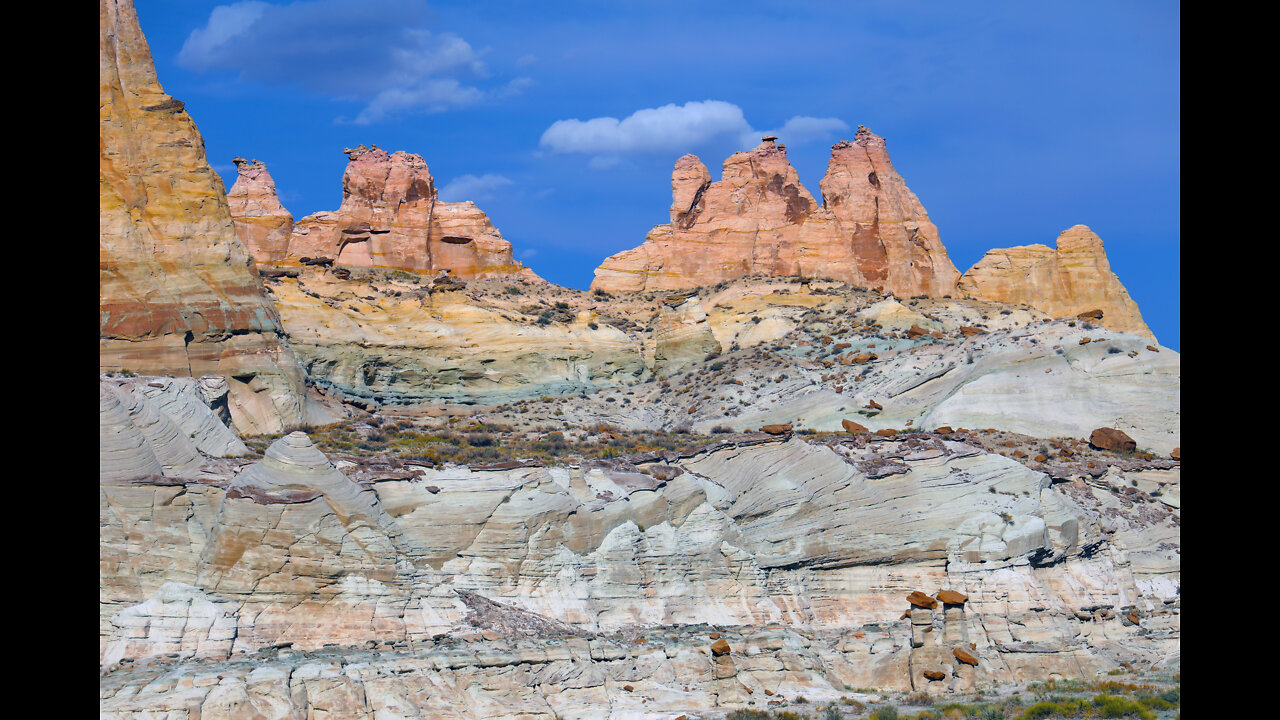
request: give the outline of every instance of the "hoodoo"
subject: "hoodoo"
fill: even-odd
[[[1054,317],[1065,318],[1088,315],[1099,324],[1110,329],[1154,339],[1137,306],[1111,269],[1100,237],[1085,225],[1075,225],[1058,235],[1056,249],[1039,244],[991,250],[960,279],[959,291],[968,297],[994,302],[1028,305]]]
[[[640,247],[611,256],[597,269],[592,288],[610,292],[673,290],[709,285],[750,275],[828,278],[908,296],[942,296],[951,294],[959,276],[924,208],[892,166],[883,139],[861,126],[854,141],[834,144],[827,173],[821,184],[825,202],[820,206],[800,182],[782,147],[770,136],[752,151],[735,153],[724,162],[721,181],[714,182],[699,158],[689,154],[676,161],[672,179],[671,223],[654,227]]]
[[[338,211],[317,213],[298,220],[283,245],[275,241],[287,215],[276,198],[274,185],[262,164],[238,162],[239,179],[232,190],[232,209],[238,229],[261,264],[298,265],[306,258],[326,258],[340,265],[396,269],[431,275],[445,269],[460,280],[513,277],[537,280],[536,274],[513,259],[511,242],[506,241],[484,213],[471,202],[442,203],[427,165],[420,155],[362,147],[346,150],[349,160],[343,179],[343,201]]]
[[[289,242],[294,226],[294,218],[283,206],[278,197],[274,181],[263,162],[234,158],[238,176],[228,195],[228,202],[238,236],[259,264],[274,264],[282,262],[288,254]]]

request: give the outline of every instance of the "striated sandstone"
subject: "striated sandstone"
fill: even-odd
[[[736,153],[724,162],[721,180],[714,182],[700,159],[688,154],[677,161],[673,169],[671,223],[654,227],[640,247],[611,256],[597,269],[592,288],[612,292],[670,290],[710,285],[751,275],[829,278],[903,295],[950,295],[959,277],[922,205],[891,165],[883,139],[860,127],[854,141],[836,143],[821,187],[825,203],[820,206],[800,182],[782,147],[768,137],[753,151]]]
[[[182,103],[163,92],[131,0],[102,0],[100,10],[100,367],[105,370],[128,369],[136,372],[198,376],[212,373],[230,378],[229,409],[236,426],[243,430],[268,431],[329,417],[307,395],[303,374],[282,332],[277,311],[261,290],[251,258],[234,231],[223,184],[206,159],[203,140]]]
[[[433,717],[452,705],[463,718],[514,715],[551,704],[560,716],[588,717],[632,686],[638,709],[681,711],[750,707],[748,697],[837,698],[845,686],[909,690],[918,670],[933,669],[950,650],[919,626],[929,646],[910,652],[915,624],[896,621],[902,597],[917,587],[959,587],[970,595],[969,612],[946,616],[945,638],[971,637],[989,663],[984,682],[1090,675],[1124,661],[1163,662],[1177,646],[1178,556],[1148,548],[1153,537],[1177,545],[1176,511],[1134,507],[1104,486],[1063,487],[1014,462],[961,443],[941,442],[941,453],[912,453],[908,443],[818,446],[796,439],[723,444],[674,460],[682,474],[659,485],[634,483],[636,472],[617,462],[543,468],[418,470],[418,478],[359,480],[338,470],[299,433],[277,441],[263,460],[239,472],[211,468],[200,482],[101,478],[101,633],[103,712],[111,717],[169,708],[202,709],[211,718],[235,716],[221,701],[244,684],[282,709],[343,708],[362,718],[364,697],[379,707],[397,697],[403,717]],[[979,563],[971,560],[965,521],[1003,512],[1024,525],[1036,519],[1043,532],[983,538]],[[1080,619],[1081,608],[1120,608],[1167,618],[1140,631],[1113,614],[1109,620]],[[707,657],[708,624],[726,645],[746,650],[728,663]],[[872,478],[864,471],[884,452],[903,458],[904,472]],[[534,627],[527,640],[508,633],[476,634],[476,606],[485,607],[483,627]],[[445,677],[464,678],[476,689],[463,707]],[[622,629],[649,637],[622,642],[607,633]],[[663,690],[678,678],[686,692]],[[200,692],[181,690],[186,676]],[[335,687],[356,699],[335,700]]]
[[[280,203],[274,182],[264,163],[256,160],[249,161],[242,158],[234,158],[238,176],[227,196],[229,208],[240,240],[259,264],[279,264],[287,258],[295,218]]]
[[[517,277],[538,281],[537,276],[512,258],[512,246],[472,202],[447,203],[439,201],[432,176],[422,156],[401,151],[396,153],[362,147],[347,151],[349,161],[343,177],[343,199],[338,211],[317,213],[298,220],[283,244],[276,243],[285,215],[265,168],[238,162],[241,175],[232,193],[240,192],[232,206],[238,229],[244,237],[255,239],[250,246],[258,263],[286,265],[314,264],[319,260],[351,267],[378,267],[432,275],[444,270],[461,279]]]
[[[1105,328],[1153,339],[1153,335],[1142,319],[1139,309],[1110,267],[1101,238],[1085,225],[1075,225],[1058,235],[1056,250],[1040,244],[991,250],[959,279],[959,292],[971,298],[1013,304],[1026,304],[1055,318],[1102,315],[1096,321]]]

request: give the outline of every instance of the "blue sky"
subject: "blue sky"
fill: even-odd
[[[928,210],[952,259],[963,273],[989,248],[1052,242],[1063,229],[1082,222],[1100,233],[1114,269],[1163,345],[1180,348],[1180,18],[1174,2],[664,2],[561,1],[425,2],[418,0],[330,0],[216,3],[193,0],[134,0],[166,91],[185,102],[204,137],[211,162],[231,186],[235,155],[264,160],[294,218],[339,206],[346,148],[364,143],[423,155],[445,200],[474,199],[515,247],[516,256],[550,281],[585,290],[603,257],[640,244],[649,228],[668,219],[671,165],[686,151],[699,155],[718,179],[721,161],[765,132],[778,133],[807,188],[817,196],[832,142],[851,138],[859,123],[885,137],[895,166]]]

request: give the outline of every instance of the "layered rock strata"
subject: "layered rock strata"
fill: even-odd
[[[821,183],[824,201],[820,206],[801,183],[784,150],[769,137],[752,151],[736,153],[724,162],[721,181],[714,182],[699,158],[689,154],[677,160],[672,177],[673,201],[670,224],[654,227],[640,247],[611,256],[597,269],[592,288],[612,292],[672,290],[703,286],[750,275],[795,276],[833,279],[907,296],[925,295],[939,297],[951,294],[959,276],[923,206],[891,165],[883,139],[860,126],[854,141],[834,144],[826,176]]]
[[[369,663],[370,675],[346,679],[338,668],[321,673],[341,685],[394,675],[406,717],[430,716],[430,710],[406,699],[435,683],[441,670],[483,680],[485,692],[457,710],[458,717],[494,717],[551,696],[520,689],[560,683],[595,701],[637,691],[660,709],[764,706],[764,690],[835,698],[845,686],[911,689],[913,621],[899,620],[901,598],[913,589],[957,588],[969,596],[969,613],[948,613],[943,642],[968,635],[985,679],[1007,681],[1094,674],[1124,662],[1167,663],[1178,642],[1178,554],[1153,549],[1150,539],[1177,544],[1177,511],[1097,483],[1056,487],[1042,474],[960,442],[875,441],[813,446],[795,437],[740,436],[688,455],[656,458],[677,473],[667,481],[644,472],[654,459],[504,470],[416,469],[413,477],[388,476],[348,463],[338,471],[299,434],[278,440],[263,460],[240,471],[211,469],[191,481],[101,477],[101,643],[105,713],[199,706],[216,698],[180,679],[209,671],[230,676],[221,694],[290,668],[300,683],[326,663]],[[503,627],[531,627],[531,642],[475,633],[476,595],[491,600],[485,612],[519,611]],[[584,635],[581,666],[547,665],[579,656],[550,653],[538,634],[567,626]],[[985,530],[975,558],[965,528],[989,514],[1007,515],[1011,522]],[[170,663],[161,682],[138,682],[149,666],[131,670],[122,661]],[[572,668],[583,680],[525,682],[524,674]],[[729,629],[727,654],[714,658],[713,641],[698,625]],[[299,709],[309,694],[292,693],[280,701]],[[691,691],[662,695],[677,676]],[[960,674],[968,667],[934,640]],[[609,640],[620,629],[630,641]]]
[[[795,428],[839,432],[847,419],[871,431],[933,427],[999,428],[1038,437],[1088,437],[1095,428],[1109,425],[1130,435],[1140,449],[1166,455],[1180,444],[1180,355],[1167,348],[1148,349],[1146,340],[1133,335],[1049,318],[1037,311],[970,300],[893,300],[831,284],[746,280],[703,292],[698,302],[722,351],[717,357],[678,369],[687,378],[671,389],[658,377],[625,391],[640,409],[621,405],[621,391],[604,391],[585,399],[567,398],[555,419],[585,426],[603,422],[634,430],[686,426],[703,433],[721,425],[744,432],[769,424],[792,424]],[[931,332],[913,335],[913,324]],[[683,357],[690,360],[698,349],[690,348]]]
[[[362,147],[347,150],[349,161],[343,177],[343,199],[338,211],[317,213],[293,222],[277,199],[274,185],[261,162],[237,162],[239,177],[232,191],[232,212],[239,230],[259,263],[270,265],[299,265],[306,259],[323,258],[344,266],[386,268],[431,275],[443,270],[460,279],[515,277],[537,280],[537,276],[512,258],[512,246],[472,202],[439,202],[431,173],[421,155]]]
[[[958,289],[966,296],[992,302],[1029,305],[1055,318],[1072,318],[1085,314],[1104,327],[1153,340],[1154,336],[1143,320],[1138,307],[1111,269],[1100,237],[1085,225],[1075,225],[1058,235],[1055,249],[1041,244],[991,250],[959,279]]]
[[[201,136],[181,103],[165,93],[158,82],[149,50],[130,0],[101,0],[100,13],[100,367],[105,370],[128,369],[134,372],[196,376],[214,374],[230,378],[229,409],[238,428],[267,431],[322,418],[323,412],[308,398],[303,374],[282,333],[277,311],[261,290],[251,258],[235,233],[221,180],[208,164]]]
[[[263,162],[236,157],[237,179],[227,196],[229,207],[237,233],[241,241],[259,264],[271,265],[281,263],[287,258],[290,241],[294,226],[294,218],[280,203],[274,181]]]
[[[649,374],[644,343],[586,310],[554,310],[559,321],[551,322],[552,303],[519,309],[544,283],[504,285],[520,295],[499,291],[496,299],[474,297],[463,287],[439,281],[426,285],[416,277],[369,277],[358,271],[347,279],[308,268],[297,278],[282,278],[268,283],[298,355],[314,381],[351,397],[393,404],[434,401],[463,402],[499,402],[593,391],[598,387],[633,384]]]

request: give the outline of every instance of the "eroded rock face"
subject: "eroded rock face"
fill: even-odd
[[[640,247],[611,256],[597,269],[592,288],[612,292],[671,290],[709,285],[749,275],[790,276],[829,278],[909,296],[941,296],[951,293],[959,277],[922,205],[890,164],[883,139],[860,127],[854,142],[836,143],[822,187],[825,203],[820,206],[800,182],[782,147],[769,138],[752,151],[736,153],[724,162],[721,181],[713,182],[705,166],[692,154],[678,159],[673,172],[671,223],[654,227]]]
[[[1056,250],[1040,244],[991,250],[959,280],[959,290],[969,297],[994,302],[1029,305],[1055,318],[1071,318],[1101,310],[1102,317],[1094,321],[1112,330],[1134,334],[1150,339],[1155,338],[1144,322],[1137,306],[1111,269],[1100,237],[1085,225],[1075,225],[1058,235]]]
[[[517,277],[536,280],[537,276],[512,258],[512,247],[473,202],[440,203],[432,176],[422,156],[401,151],[396,153],[362,147],[347,151],[349,162],[343,178],[343,201],[338,211],[317,213],[298,220],[282,247],[274,240],[283,224],[274,190],[264,169],[239,163],[241,177],[233,193],[244,183],[243,198],[231,205],[240,232],[246,237],[263,237],[250,245],[257,261],[264,264],[297,265],[308,259],[324,258],[344,266],[389,268],[431,275],[444,270],[461,279]]]
[[[274,181],[263,162],[234,158],[238,176],[228,195],[228,202],[238,236],[257,262],[265,264],[279,264],[288,256],[289,241],[294,227],[294,218],[280,203]]]
[[[236,475],[174,484],[101,478],[101,642],[105,712],[203,704],[216,718],[219,694],[283,674],[301,684],[319,678],[386,703],[399,692],[404,717],[432,716],[433,688],[443,671],[474,679],[486,689],[457,711],[460,717],[492,717],[547,703],[608,705],[628,683],[649,711],[747,707],[771,694],[837,697],[845,686],[907,690],[937,659],[911,650],[914,636],[945,658],[968,637],[984,682],[1096,674],[1122,661],[1159,661],[1177,648],[1178,556],[1151,543],[1177,543],[1177,511],[1100,485],[1050,484],[1044,475],[960,442],[938,441],[930,453],[896,440],[814,446],[797,438],[728,442],[668,461],[680,474],[662,481],[619,462],[544,468],[418,470],[418,478],[383,478],[338,470],[299,433],[279,440],[261,461]],[[936,614],[899,620],[904,595],[952,588],[969,596],[968,611],[946,614],[945,632],[931,631]],[[174,651],[194,664],[159,671],[232,678],[180,696],[182,684],[151,683],[148,665],[130,670],[115,663],[156,657]],[[1040,531],[985,538],[975,556],[965,522],[1004,514]],[[554,628],[552,642],[478,630],[508,627]],[[278,695],[281,708],[319,702],[320,686]],[[669,674],[692,687],[678,698],[662,692]],[[902,468],[888,474],[868,473],[888,456]],[[549,684],[576,692],[539,695],[528,689]],[[496,616],[475,624],[477,603]],[[361,676],[346,676],[337,666],[365,668]],[[709,643],[708,624],[727,636]],[[1120,619],[1140,612],[1141,629]]]
[[[221,180],[206,160],[203,140],[181,102],[165,94],[158,81],[147,43],[130,0],[101,0],[100,16],[100,367],[105,370],[128,369],[137,372],[195,376],[215,374],[231,378],[229,407],[237,428],[267,432],[291,424],[319,420],[323,414],[308,397],[303,374],[282,333],[278,313],[261,290],[251,258],[235,233]]]

